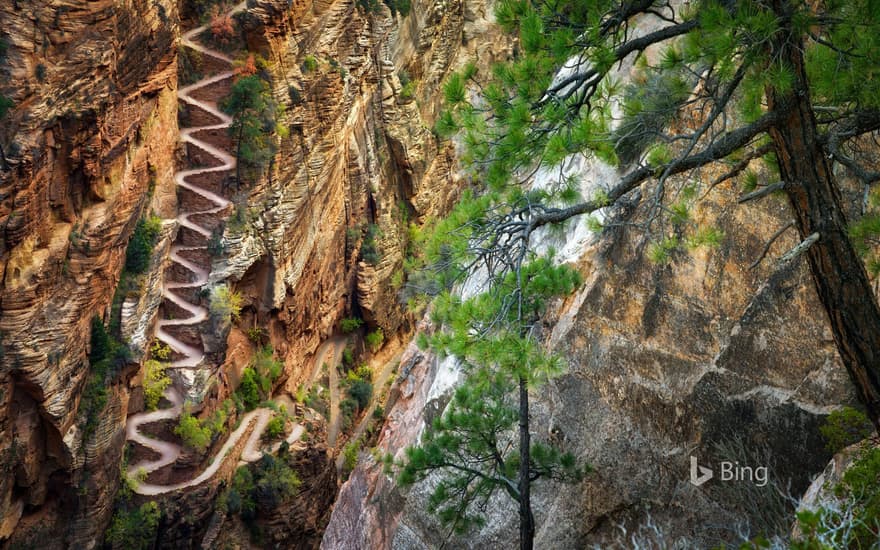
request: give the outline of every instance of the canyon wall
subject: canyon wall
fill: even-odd
[[[586,282],[574,295],[554,305],[543,320],[542,334],[548,348],[560,354],[569,365],[565,374],[532,390],[532,434],[542,442],[558,444],[595,469],[582,483],[568,485],[542,481],[532,487],[532,501],[537,523],[536,548],[631,547],[643,537],[663,547],[709,547],[758,535],[787,534],[795,517],[792,506],[830,457],[818,428],[834,407],[855,402],[854,390],[839,360],[833,338],[804,260],[782,265],[774,260],[797,244],[795,232],[786,232],[767,252],[764,247],[792,216],[784,199],[773,195],[758,204],[738,205],[736,186],[718,187],[694,207],[693,222],[724,231],[720,246],[676,253],[665,265],[647,260],[650,238],[633,228],[645,222],[635,204],[653,193],[650,184],[607,215],[607,229],[592,236],[585,220],[571,220],[560,233],[540,232],[533,240],[539,251],[553,246],[561,258],[578,269]],[[393,404],[373,453],[361,453],[359,465],[342,487],[322,543],[323,549],[516,547],[518,532],[518,512],[515,503],[500,491],[483,507],[487,524],[464,536],[455,536],[429,512],[429,498],[439,478],[435,476],[402,490],[375,457],[388,453],[401,460],[405,448],[418,442],[426,424],[444,410],[459,375],[454,361],[437,359],[411,345],[402,356],[400,375],[391,391]],[[565,172],[579,177],[582,197],[594,196],[598,187],[611,185],[625,173],[591,160],[571,158]],[[721,463],[769,470],[769,482],[721,479]],[[698,487],[689,482],[691,456],[715,471],[715,479]],[[859,204],[859,185],[850,185],[846,204],[855,215]],[[708,182],[720,174],[709,170],[701,176]],[[766,252],[765,260],[748,267]]]
[[[438,143],[431,130],[438,111],[441,83],[452,67],[480,54],[487,60],[505,54],[508,45],[485,39],[468,44],[463,34],[468,19],[477,20],[482,14],[467,13],[464,3],[414,2],[410,16],[393,15],[383,3],[369,12],[353,1],[299,3],[259,0],[243,18],[249,50],[265,57],[271,66],[275,99],[287,107],[280,122],[290,129],[267,172],[235,199],[247,212],[248,224],[224,229],[225,254],[215,260],[211,277],[215,281],[231,278],[248,297],[244,327],[250,322],[269,327],[270,336],[288,363],[292,389],[303,379],[300,367],[345,315],[362,316],[370,328],[381,328],[386,335],[409,331],[411,321],[400,306],[393,274],[402,270],[409,223],[443,212],[459,190],[451,145]],[[369,238],[378,256],[365,261],[359,252]],[[373,237],[367,235],[370,224],[377,228]],[[401,78],[412,83],[405,93]]]
[[[0,450],[6,475],[0,485],[0,540],[13,545],[51,539],[57,547],[89,547],[101,541],[119,482],[126,415],[143,409],[138,366],[151,339],[169,248],[177,232],[177,197],[172,178],[178,153],[199,154],[178,146],[176,88],[180,9],[191,16],[193,6],[133,0],[55,5],[18,0],[0,8],[5,50],[0,71],[5,77],[0,92],[14,102],[1,127],[0,222],[4,232],[0,247],[0,384]],[[289,2],[281,0],[255,0],[239,19],[248,50],[267,58],[276,100],[287,108],[280,122],[289,129],[268,169],[235,189],[235,210],[246,223],[225,225],[221,254],[215,257],[210,283],[227,281],[246,296],[241,320],[228,336],[202,335],[208,352],[223,362],[233,381],[254,350],[243,333],[254,327],[264,328],[277,353],[285,359],[287,388],[292,394],[307,377],[316,347],[335,332],[340,318],[357,315],[389,336],[411,332],[411,320],[399,303],[394,277],[402,268],[409,224],[443,212],[459,192],[452,145],[438,143],[430,130],[438,112],[441,84],[451,67],[477,55],[487,61],[509,53],[505,41],[477,40],[487,28],[485,6],[451,2],[415,2],[408,18],[392,12],[385,4],[361,5],[354,1]],[[90,370],[87,358],[93,316],[110,324],[133,353],[107,382],[107,402],[95,411],[86,398]],[[137,278],[136,288],[117,291],[128,242],[139,219],[152,214],[164,220],[148,270]],[[205,532],[167,521],[161,526],[169,542],[198,544]],[[215,489],[190,494],[184,506],[211,509]],[[314,491],[334,495],[336,477],[326,474]],[[214,409],[227,391],[209,394],[204,410]],[[361,252],[368,239],[378,253],[365,262]],[[316,545],[320,531],[309,537]]]
[[[116,484],[128,394],[123,376],[111,381],[107,407],[88,441],[82,442],[80,398],[89,373],[86,357],[92,316],[106,317],[125,258],[125,247],[138,219],[151,211],[166,217],[173,213],[176,201],[172,179],[177,132],[175,41],[177,33],[177,6],[173,0],[137,0],[51,4],[41,1],[17,0],[0,5],[0,26],[6,51],[0,63],[0,92],[14,103],[0,125],[0,229],[0,450],[5,474],[0,481],[0,541],[15,530],[18,542],[56,540],[59,546],[83,546],[94,539],[107,521]],[[139,311],[147,326],[157,304]],[[156,280],[144,281],[145,294],[155,293]],[[162,243],[166,248],[170,228],[165,228]]]
[[[740,536],[787,532],[794,513],[779,492],[796,500],[830,457],[817,428],[834,407],[855,402],[852,386],[842,366],[804,261],[781,267],[770,258],[753,270],[747,269],[777,228],[787,223],[788,205],[775,196],[756,206],[735,208],[736,190],[715,191],[696,215],[700,222],[724,229],[725,237],[719,248],[681,255],[663,267],[646,260],[644,236],[623,227],[608,229],[585,245],[575,264],[584,276],[585,285],[544,319],[543,331],[550,348],[559,352],[569,364],[566,374],[532,390],[532,432],[538,440],[559,444],[596,470],[574,486],[539,481],[532,494],[538,529],[536,548],[631,547],[631,535],[651,534],[646,525],[659,526],[669,546],[708,547]],[[517,508],[506,495],[496,495],[486,507],[487,525],[464,537],[447,538],[449,534],[426,509],[436,476],[403,491],[370,455],[362,452],[360,464],[342,488],[321,548],[433,548],[448,540],[455,548],[515,547],[518,530]],[[438,360],[411,345],[400,362],[404,366],[392,392],[397,397],[377,445],[377,451],[401,458],[403,448],[416,442],[426,422],[443,410],[457,375],[452,362]],[[719,481],[721,461],[769,469],[770,483],[760,487],[748,481]],[[689,482],[690,457],[715,470],[716,479],[699,488]],[[774,244],[770,257],[781,254],[797,243],[792,233]],[[624,207],[614,214],[616,221],[635,221]],[[569,239],[579,233],[575,223],[568,228]]]

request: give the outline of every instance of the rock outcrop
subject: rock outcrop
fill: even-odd
[[[53,3],[19,0],[0,6],[0,23],[7,52],[0,63],[0,92],[15,103],[0,124],[0,228],[0,386],[0,446],[7,474],[0,481],[0,513],[5,537],[21,517],[15,541],[36,535],[27,529],[52,533],[56,519],[63,519],[56,545],[90,546],[109,518],[109,506],[118,478],[118,466],[128,394],[123,383],[111,387],[106,411],[88,444],[81,442],[78,423],[80,396],[88,374],[87,353],[91,317],[106,315],[125,257],[125,247],[138,218],[149,211],[172,213],[176,202],[171,178],[177,137],[175,41],[178,9],[171,0],[85,3]],[[157,304],[130,305],[141,319],[127,328],[134,335],[150,324]],[[145,287],[154,289],[157,281],[149,280]],[[58,509],[62,515],[43,514]],[[133,340],[146,343],[142,335]]]
[[[383,3],[370,13],[353,0],[291,4],[278,0],[258,0],[240,18],[249,50],[270,61],[275,99],[287,107],[280,122],[291,131],[282,140],[271,166],[259,177],[247,177],[235,200],[240,218],[248,223],[228,223],[223,234],[224,256],[215,260],[210,281],[232,280],[247,297],[242,326],[267,326],[271,343],[286,358],[291,392],[308,377],[305,367],[320,343],[335,331],[342,316],[361,316],[371,329],[381,328],[387,336],[410,330],[411,321],[401,308],[397,294],[410,223],[446,211],[460,186],[451,145],[440,145],[431,131],[438,109],[441,83],[450,70],[480,52],[487,61],[506,55],[510,45],[485,39],[478,44],[464,37],[485,13],[471,13],[483,5],[474,4],[467,11],[463,2],[414,2],[410,16],[393,15]],[[412,82],[405,94],[400,80]]]
[[[724,229],[726,237],[718,249],[677,258],[670,266],[657,266],[644,258],[642,237],[625,229],[608,230],[585,251],[578,264],[586,284],[544,321],[549,344],[569,361],[568,373],[533,391],[532,421],[536,438],[560,444],[596,469],[581,485],[539,484],[532,493],[538,524],[537,547],[563,548],[614,545],[623,527],[630,532],[649,519],[684,545],[701,547],[778,527],[779,514],[791,522],[791,508],[773,508],[778,489],[798,496],[829,459],[817,427],[832,408],[854,400],[850,383],[840,363],[825,318],[810,312],[821,311],[807,268],[800,264],[780,268],[771,260],[754,270],[746,269],[778,226],[785,223],[786,205],[773,198],[760,208],[736,209],[734,192],[720,192],[699,214],[702,221]],[[343,487],[323,543],[324,548],[417,548],[438,546],[447,534],[426,512],[430,480],[402,492],[368,456],[361,463]],[[443,409],[454,374],[413,348],[401,363],[411,362],[412,371],[402,373],[396,390],[402,397],[391,412],[378,444],[379,451],[395,454],[418,439],[426,417]],[[487,526],[453,543],[458,547],[507,546],[516,543],[516,508],[503,496],[490,504]],[[718,470],[722,461],[769,469],[769,483],[762,487],[747,481],[723,481]],[[699,488],[689,483],[689,457],[716,469],[716,479]],[[783,252],[795,244],[792,236],[774,247]]]

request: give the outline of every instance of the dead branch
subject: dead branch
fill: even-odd
[[[770,239],[765,245],[761,253],[757,259],[749,266],[750,271],[751,270],[758,266],[764,258],[773,244],[785,231],[794,226],[794,222],[790,220],[790,222],[778,230]]]
[[[778,181],[746,194],[740,197],[737,201],[740,204],[761,198],[772,193],[783,189],[785,185],[785,181]]]

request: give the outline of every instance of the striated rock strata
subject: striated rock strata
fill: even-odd
[[[393,17],[383,4],[374,14],[365,14],[355,1],[296,3],[260,0],[242,18],[249,48],[267,59],[272,67],[275,99],[287,106],[283,123],[291,129],[267,173],[242,190],[239,202],[248,212],[245,227],[227,227],[223,238],[227,253],[213,265],[212,282],[230,278],[249,292],[251,311],[261,324],[271,324],[270,334],[292,364],[299,364],[333,331],[339,318],[347,314],[362,315],[371,327],[381,327],[388,335],[406,328],[409,322],[399,307],[392,278],[402,267],[408,223],[445,210],[457,191],[450,147],[439,145],[429,129],[436,116],[440,82],[459,59],[465,20],[463,3],[414,3],[411,17]],[[370,223],[379,227],[373,243],[379,257],[372,261],[359,261]],[[416,83],[412,96],[401,97],[401,73]],[[311,55],[318,65],[312,70],[303,61]],[[302,381],[296,367],[291,368],[295,380]]]
[[[106,316],[125,257],[125,247],[138,218],[150,211],[172,213],[176,202],[171,179],[176,142],[176,73],[174,42],[177,30],[177,4],[169,0],[141,0],[69,3],[18,0],[0,5],[0,24],[8,49],[0,64],[0,92],[15,103],[0,125],[0,355],[0,449],[6,474],[0,480],[0,517],[4,517],[1,539],[15,531],[12,542],[40,541],[39,545],[89,547],[106,524],[116,483],[128,393],[121,379],[110,388],[107,406],[90,441],[81,442],[79,400],[89,371],[86,357],[92,316]],[[125,329],[141,347],[157,304],[149,300],[128,305],[134,319]],[[159,282],[146,276],[144,295],[154,295]]]

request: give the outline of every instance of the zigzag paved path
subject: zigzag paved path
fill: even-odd
[[[232,124],[232,118],[218,109],[216,104],[194,98],[191,94],[197,90],[219,83],[233,76],[233,71],[229,70],[202,79],[177,91],[179,101],[208,113],[220,121],[215,124],[180,129],[181,140],[203,150],[218,161],[220,165],[179,171],[175,175],[175,184],[210,201],[215,207],[199,210],[181,211],[177,218],[179,225],[196,233],[205,239],[205,244],[197,246],[173,245],[170,252],[171,261],[195,275],[190,282],[165,282],[162,297],[188,313],[188,317],[159,319],[155,336],[182,357],[170,363],[167,368],[191,368],[200,366],[204,360],[204,352],[172,335],[166,329],[177,326],[197,325],[207,319],[208,313],[205,308],[190,302],[174,291],[181,289],[199,289],[208,282],[208,271],[180,254],[188,251],[207,250],[207,240],[211,235],[211,231],[190,219],[195,215],[210,216],[219,214],[229,206],[230,201],[187,180],[193,176],[216,173],[222,174],[236,168],[236,159],[230,153],[195,137],[198,132],[227,129]],[[233,431],[216,456],[210,459],[209,466],[195,478],[179,483],[167,485],[139,483],[134,491],[143,495],[158,495],[198,485],[215,475],[228,454],[250,430],[250,434],[240,454],[240,462],[251,462],[261,458],[260,437],[274,411],[262,408],[244,415],[237,429]],[[158,459],[143,460],[129,467],[127,472],[131,477],[140,472],[151,473],[175,462],[181,454],[181,445],[144,435],[139,429],[142,425],[179,417],[183,408],[183,398],[175,386],[170,386],[163,395],[172,404],[170,408],[134,414],[128,417],[126,427],[126,438],[160,454]],[[207,29],[207,24],[186,32],[182,38],[182,45],[231,65],[232,59],[195,41],[196,37]],[[296,423],[285,441],[292,443],[299,439],[305,430]],[[242,2],[230,10],[229,15],[246,9],[246,2]],[[276,451],[281,446],[279,441],[271,450]]]

